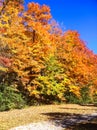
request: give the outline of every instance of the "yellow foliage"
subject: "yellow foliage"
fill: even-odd
[[[7,68],[0,66],[0,71],[4,71],[4,72],[8,71],[8,68]]]
[[[71,85],[69,87],[70,90],[69,91],[73,93],[78,97],[80,97],[80,90],[79,86]]]

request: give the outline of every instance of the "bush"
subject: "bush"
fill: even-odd
[[[65,96],[67,103],[71,103],[84,105],[87,104],[92,103],[92,101],[91,97],[89,93],[90,91],[89,92],[89,88],[87,85],[86,87],[82,87],[80,90],[80,97],[77,97],[74,93],[67,91],[65,94]]]
[[[97,107],[97,94],[96,93],[94,94],[92,100],[93,98],[93,102]]]
[[[0,111],[4,111],[16,108],[17,109],[23,108],[25,106],[25,102],[22,95],[20,94],[14,86],[9,86],[5,84],[1,84],[0,87]]]
[[[66,92],[65,94],[66,102],[68,103],[79,104],[80,100],[74,93]]]
[[[87,104],[92,103],[92,99],[91,98],[89,89],[91,89],[87,86],[80,89],[82,90],[80,91],[81,95],[80,104]]]

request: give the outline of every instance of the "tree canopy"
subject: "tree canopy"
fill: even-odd
[[[64,33],[61,28],[57,24],[57,22],[52,20],[52,16],[50,12],[50,8],[46,5],[41,5],[37,3],[30,2],[26,11],[25,11],[22,0],[4,0],[6,1],[1,0],[0,11],[0,73],[4,73],[0,75],[0,76],[3,77],[1,81],[3,84],[7,83],[10,85],[14,85],[19,91],[23,93],[29,97],[29,99],[33,99],[39,101],[47,102],[60,101],[67,101],[69,95],[75,97],[80,100],[82,99],[82,92],[83,88],[88,88],[89,95],[92,97],[93,95],[97,94],[97,57],[86,45],[84,41],[80,38],[80,34],[76,31],[69,30]],[[12,80],[12,74],[14,74],[14,78]]]

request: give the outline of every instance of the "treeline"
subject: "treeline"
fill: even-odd
[[[97,91],[97,56],[91,51],[86,46],[84,41],[80,39],[80,36],[77,31],[67,30],[69,31],[63,32],[59,26],[56,21],[52,20],[52,18],[49,7],[45,5],[41,5],[37,3],[32,2],[28,4],[28,9],[27,7],[26,11],[23,5],[23,1],[17,0],[12,0],[1,1],[0,8],[0,111],[7,110],[14,108],[22,108],[25,104],[34,105],[32,104],[53,103],[69,102],[72,103],[92,103],[96,102],[97,98],[96,99]]]

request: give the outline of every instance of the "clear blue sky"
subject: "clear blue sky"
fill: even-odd
[[[94,53],[97,54],[97,0],[25,0],[25,4],[29,3],[30,2],[37,2],[42,5],[42,4],[46,4],[46,5],[50,6],[51,10],[51,13],[54,19],[66,30],[70,29],[73,30],[77,30],[80,34],[81,39],[87,42],[87,46],[91,51],[92,49]]]

